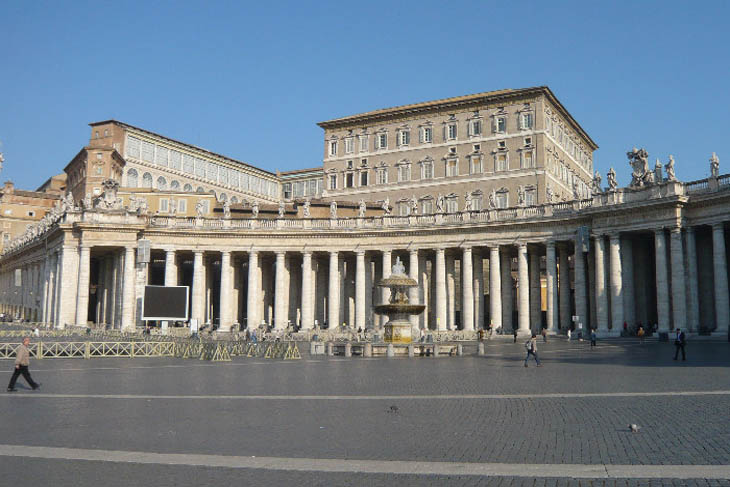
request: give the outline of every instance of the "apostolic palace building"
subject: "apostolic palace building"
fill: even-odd
[[[596,327],[600,335],[618,335],[623,328],[657,324],[660,332],[680,326],[694,333],[727,335],[730,321],[726,229],[730,216],[730,175],[719,175],[719,158],[712,154],[709,179],[682,183],[675,178],[674,159],[649,166],[647,151],[635,148],[627,154],[633,181],[619,188],[613,168],[603,179],[593,169],[595,143],[547,87],[495,91],[377,110],[323,122],[323,165],[289,172],[273,172],[114,120],[91,123],[90,138],[63,170],[36,191],[20,191],[6,185],[1,204],[4,237],[0,268],[1,311],[59,328],[82,325],[127,329],[140,326],[142,293],[146,284],[190,286],[191,318],[225,331],[267,324],[275,329],[345,326],[367,329],[384,324],[372,308],[389,296],[374,284],[387,275],[398,258],[419,286],[411,291],[410,301],[426,304],[426,311],[412,321],[415,327],[437,331],[462,330],[465,336],[487,326],[526,333],[546,327],[550,332]]]

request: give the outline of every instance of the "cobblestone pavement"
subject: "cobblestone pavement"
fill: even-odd
[[[700,465],[730,466],[730,344],[719,342],[690,343],[687,362],[673,362],[674,346],[665,343],[637,344],[632,341],[604,341],[592,352],[586,343],[553,340],[539,346],[543,368],[523,368],[523,344],[489,343],[486,357],[380,359],[308,357],[290,362],[248,358],[213,364],[193,360],[159,359],[34,360],[30,367],[35,379],[43,384],[41,395],[23,388],[15,394],[0,394],[0,444],[170,454],[313,459],[310,471],[224,467],[197,464],[178,465],[107,462],[35,456],[0,456],[3,483],[53,481],[55,485],[143,485],[153,478],[156,485],[282,485],[293,482],[305,485],[730,485],[726,480],[678,479],[552,478],[547,474],[509,476],[385,474],[377,471],[327,472],[317,467],[317,459],[426,462],[514,465],[518,464],[635,466],[639,475],[643,466]],[[0,380],[9,378],[11,361],[0,362]],[[628,432],[629,422],[643,426],[638,434]]]

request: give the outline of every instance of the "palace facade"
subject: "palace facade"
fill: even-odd
[[[426,305],[426,312],[412,320],[415,327],[437,331],[461,330],[467,335],[487,326],[527,333],[545,327],[551,332],[593,327],[602,335],[617,335],[624,326],[657,325],[661,332],[680,326],[696,333],[727,335],[730,316],[725,223],[730,220],[730,175],[719,175],[719,162],[713,154],[710,179],[685,183],[675,180],[673,163],[649,170],[644,150],[629,153],[634,176],[630,187],[618,187],[613,173],[604,188],[593,176],[593,152],[597,146],[546,87],[491,92],[393,108],[323,122],[325,153],[322,167],[275,174],[114,120],[92,124],[91,141],[66,165],[67,192],[43,218],[6,246],[0,259],[0,302],[3,311],[58,327],[93,324],[125,329],[140,326],[142,292],[146,284],[190,286],[191,319],[213,323],[222,331],[265,323],[279,330],[295,323],[303,329],[343,324],[356,328],[381,327],[384,319],[373,312],[373,305],[388,298],[387,291],[374,286],[399,258],[420,287],[412,289],[410,299]]]

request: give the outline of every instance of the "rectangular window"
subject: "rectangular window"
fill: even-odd
[[[447,136],[449,140],[453,140],[456,139],[457,135],[457,125],[455,124],[449,124],[447,128]]]
[[[383,168],[377,170],[377,184],[387,184],[388,180],[387,175],[387,169]]]
[[[368,174],[370,174],[366,171],[362,171],[361,173],[360,171],[360,186],[368,186]]]
[[[186,213],[187,211],[187,200],[183,199],[179,200],[177,200],[177,205],[179,214],[180,213]]]
[[[474,144],[473,147],[473,151],[475,152],[479,152],[481,149],[481,145],[479,144]]]
[[[346,164],[346,168],[349,169],[353,169],[353,162],[352,160],[348,160]]]
[[[433,138],[433,132],[431,127],[423,127],[422,130],[422,141],[420,142],[427,143],[431,143]]]
[[[409,214],[409,204],[407,201],[403,201],[398,203],[398,215],[401,216],[408,216]]]
[[[458,203],[455,197],[451,197],[446,199],[446,212],[449,213],[454,213],[458,212]]]
[[[345,152],[348,153],[348,154],[353,152],[353,139],[350,137],[349,137],[345,139]]]
[[[532,152],[528,152],[524,153],[524,167],[527,168],[533,168],[534,166],[533,156]]]
[[[481,135],[482,131],[482,125],[481,120],[474,120],[470,122],[470,135],[472,136]]]
[[[481,211],[483,207],[482,199],[482,195],[477,195],[472,197],[472,210],[477,211]]]
[[[446,163],[446,175],[447,177],[454,176],[458,176],[458,160],[448,160]]]
[[[532,113],[523,113],[521,117],[521,128],[524,129],[531,129],[533,125],[533,117]]]
[[[366,135],[361,135],[360,138],[360,152],[367,152],[368,150],[368,136]]]
[[[433,200],[427,199],[429,200],[422,200],[421,203],[421,214],[427,215],[428,214],[432,214],[433,212]]]
[[[169,201],[167,198],[163,198],[159,200],[159,212],[164,213],[168,212],[169,206]]]
[[[429,161],[425,162],[423,162],[422,167],[422,179],[432,179],[433,177],[433,162]]]
[[[346,188],[350,188],[354,187],[354,174],[352,173],[347,173],[345,176],[345,186]]]
[[[477,174],[482,173],[482,168],[481,157],[472,157],[470,163],[471,161],[470,167],[470,173],[473,174]]]
[[[292,184],[290,183],[285,183],[283,186],[283,198],[286,199],[291,199],[292,197]]]
[[[335,141],[330,141],[329,148],[329,155],[332,156],[336,156],[337,154],[337,142]]]
[[[398,166],[398,182],[407,181],[411,180],[410,175],[410,166],[406,164]]]
[[[497,166],[496,170],[499,171],[504,171],[508,170],[507,154],[498,154],[497,157]]]
[[[329,177],[329,188],[330,190],[334,190],[337,189],[337,175],[335,174],[331,174]]]
[[[387,147],[387,134],[383,133],[384,134],[378,134],[377,139],[377,149],[386,149]]]
[[[495,203],[497,208],[507,208],[508,206],[508,193],[502,192],[496,194],[496,201]]]
[[[96,159],[98,160],[102,160],[103,155],[101,154],[103,153],[96,153]]]
[[[495,131],[498,133],[502,133],[506,132],[506,117],[497,117],[495,120]]]
[[[535,191],[536,190],[533,189],[525,191],[525,204],[528,206],[533,206],[536,204]]]

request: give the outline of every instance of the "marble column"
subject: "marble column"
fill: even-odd
[[[447,330],[456,330],[456,305],[455,301],[456,297],[455,272],[455,260],[454,256],[450,254],[446,254],[446,291],[447,313]]]
[[[135,329],[135,324],[134,313],[136,304],[135,297],[135,272],[136,268],[135,253],[135,246],[125,247],[124,258],[123,286],[122,295],[122,313],[121,324],[122,330],[130,331]]]
[[[88,319],[89,293],[90,273],[90,246],[81,244],[79,254],[79,266],[76,314],[75,323],[80,326],[86,326]]]
[[[428,298],[428,278],[427,259],[425,253],[422,252],[419,256],[419,262],[418,266],[419,272],[419,288],[418,303],[427,306],[419,316],[419,320],[418,321],[420,329],[428,329],[428,318],[430,311],[431,304]]]
[[[684,256],[681,227],[675,227],[670,229],[671,280],[672,298],[672,309],[673,327],[687,331],[687,312],[686,301],[687,297],[686,292]]]
[[[629,237],[624,237],[621,244],[622,266],[623,294],[624,312],[624,320],[630,328],[636,324],[635,305],[636,301],[634,277],[633,250],[633,240]],[[620,329],[623,330],[623,322]]]
[[[712,334],[727,336],[728,330],[730,323],[730,308],[728,292],[728,284],[726,254],[726,248],[723,223],[712,224],[713,250],[714,276],[715,304],[716,327]]]
[[[537,333],[540,333],[542,326],[541,301],[541,283],[540,260],[540,256],[536,247],[528,248],[528,255],[529,263],[528,270],[529,276],[530,324],[531,330]]]
[[[562,334],[566,333],[571,325],[571,284],[569,260],[569,246],[564,243],[558,244],[559,268],[558,280],[559,292],[559,321]]]
[[[60,263],[61,269],[60,276],[58,280],[58,296],[57,301],[59,304],[59,327],[64,329],[67,324],[71,324],[75,323],[76,313],[76,306],[79,260],[79,254],[77,246],[62,246],[62,257]],[[134,275],[131,276],[132,286],[134,286]],[[71,283],[65,287],[62,283]],[[134,270],[134,262],[132,262],[132,270]],[[134,299],[134,293],[132,289],[132,299]],[[133,301],[132,306],[135,306]]]
[[[203,250],[194,250],[193,268],[192,299],[191,319],[194,319],[198,321],[198,327],[202,326],[205,320],[205,305],[203,257]],[[125,275],[125,288],[126,286],[126,273]]]
[[[698,274],[695,231],[694,227],[687,227],[686,232],[687,254],[687,272],[688,302],[689,306],[688,313],[688,323],[689,331],[694,332],[698,330],[700,322],[699,307],[699,301]]]
[[[231,259],[231,251],[221,251],[220,276],[220,290],[219,294],[220,302],[220,308],[219,312],[220,318],[220,323],[219,330],[222,332],[230,332],[233,321],[232,310],[232,301],[231,297],[233,289],[233,285]]]
[[[623,301],[624,293],[623,287],[620,236],[617,232],[609,236],[610,279],[611,315],[611,335],[618,336],[621,332],[624,320],[624,303]]]
[[[355,329],[361,329],[365,330],[366,326],[366,276],[365,253],[364,249],[356,251],[355,288]]]
[[[417,249],[409,249],[409,262],[408,273],[409,277],[419,283],[419,253]],[[408,290],[409,303],[414,304],[420,304],[419,299],[419,294],[420,282],[419,286],[410,288]],[[419,315],[411,315],[410,319],[412,327],[418,327],[419,319]]]
[[[178,272],[176,258],[176,251],[173,249],[167,249],[165,255],[165,265],[164,286],[177,286],[178,282]]]
[[[490,323],[494,331],[502,327],[502,290],[501,281],[500,258],[499,246],[491,246],[489,249],[489,291],[490,313]]]
[[[248,269],[247,298],[247,314],[246,318],[247,328],[251,331],[257,327],[260,321],[260,314],[258,313],[260,302],[259,292],[261,285],[259,279],[259,252],[256,250],[249,250]]]
[[[473,253],[473,291],[474,311],[475,329],[486,329],[484,302],[484,287],[483,264],[483,258],[480,250],[475,250]]]
[[[436,276],[435,280],[436,292],[435,306],[436,316],[436,329],[442,331],[447,329],[447,309],[446,286],[445,250],[442,248],[436,248]]]
[[[666,253],[666,242],[664,229],[659,229],[655,231],[655,249],[656,271],[657,317],[658,315],[658,330],[661,332],[668,332],[670,328],[668,277]]]
[[[313,284],[312,273],[312,251],[303,251],[302,254],[303,259],[302,264],[302,272],[301,303],[302,315],[301,328],[307,330],[313,327],[314,320],[313,307],[314,303],[312,297]]]
[[[586,265],[585,253],[583,252],[579,241],[576,241],[575,245],[574,260],[575,311],[580,323],[587,323],[588,317],[588,305],[586,297],[586,282],[585,263]]]
[[[595,287],[596,303],[597,325],[597,331],[603,335],[608,334],[608,296],[606,292],[605,259],[605,240],[603,235],[594,237],[595,256]]]
[[[530,319],[529,296],[530,292],[529,285],[529,279],[527,245],[523,243],[518,245],[518,335],[526,335],[530,333]]]
[[[462,281],[461,285],[462,291],[461,314],[462,329],[468,331],[475,330],[474,319],[474,305],[473,282],[473,263],[472,258],[473,254],[471,246],[462,248],[461,273]]]
[[[384,279],[391,276],[392,271],[392,251],[389,249],[382,251],[382,278]],[[385,304],[389,303],[390,299],[390,289],[386,287],[381,288],[381,303]],[[385,315],[381,315],[380,318],[381,321],[380,326],[384,326],[388,322],[388,317]]]
[[[49,304],[49,294],[51,287],[52,277],[53,273],[52,268],[54,265],[53,260],[55,254],[51,253],[46,256],[46,261],[44,281],[41,308],[42,312],[40,320],[44,323],[48,323]]]
[[[512,265],[511,248],[507,247],[502,250],[500,255],[501,261],[500,267],[501,269],[502,308],[503,331],[511,333],[516,326],[513,321],[514,299],[514,285],[512,277]]]
[[[558,322],[559,318],[558,311],[558,294],[557,283],[558,277],[557,273],[556,250],[556,246],[554,241],[548,241],[546,247],[546,285],[547,311],[546,315],[547,321],[547,330],[551,333],[556,333],[558,328]]]
[[[329,285],[328,308],[328,325],[329,329],[334,330],[340,325],[339,321],[340,313],[340,283],[339,260],[338,252],[334,251],[330,251],[329,258]]]
[[[285,285],[285,275],[286,271],[285,267],[286,263],[286,252],[282,251],[276,251],[275,276],[274,307],[274,328],[278,330],[286,329],[288,320],[285,296],[287,289]]]

